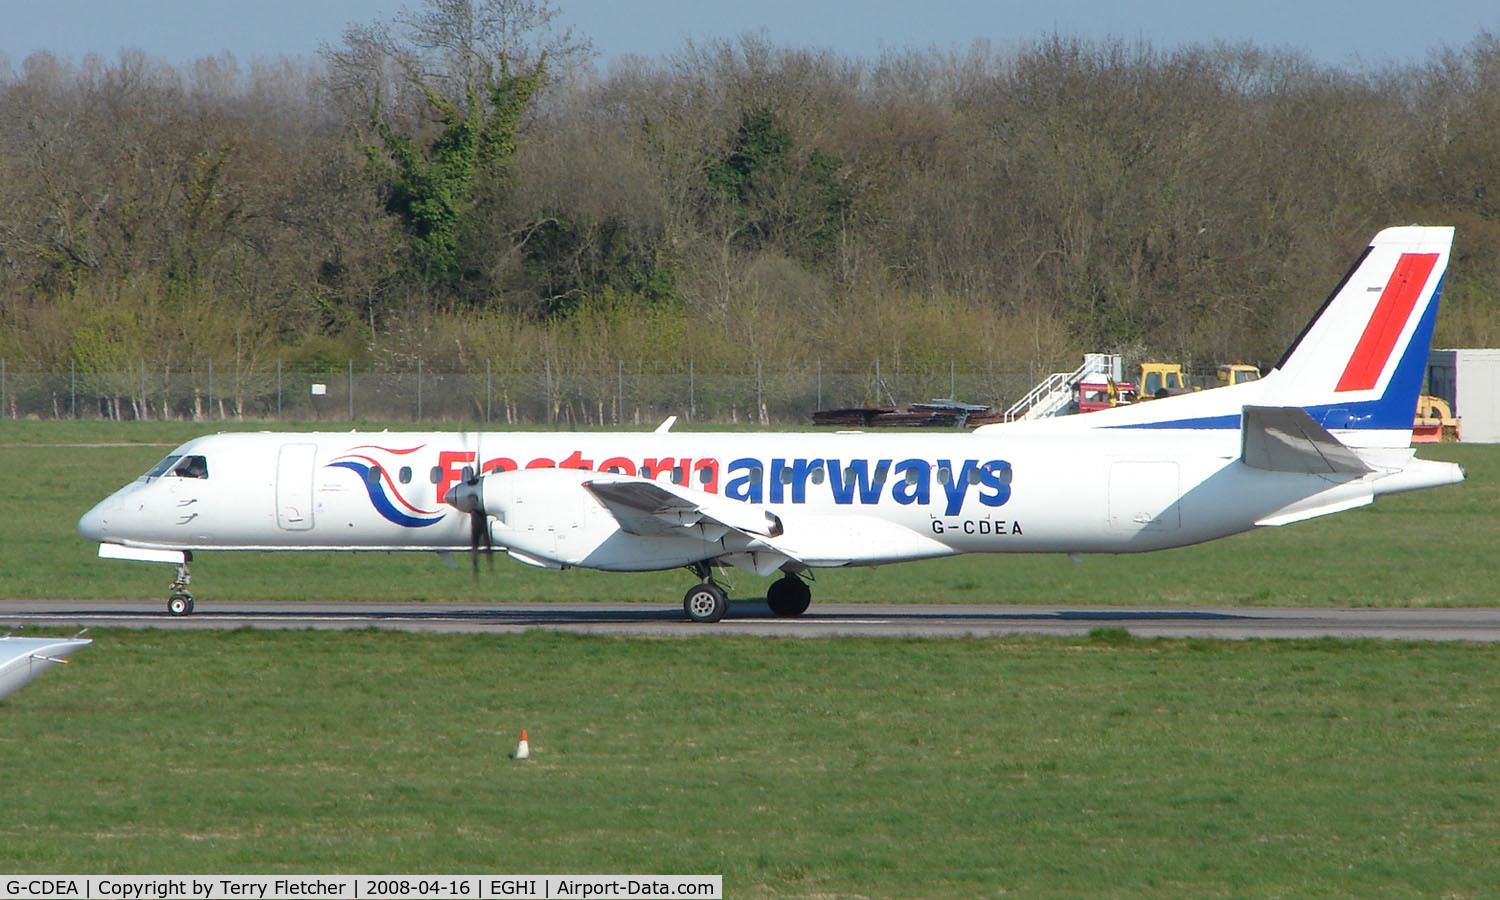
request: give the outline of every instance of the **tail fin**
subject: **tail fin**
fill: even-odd
[[[1262,403],[1303,407],[1315,421],[1331,431],[1385,432],[1380,439],[1357,441],[1392,446],[1408,444],[1417,400],[1423,382],[1442,283],[1449,259],[1454,228],[1410,226],[1381,231],[1272,372],[1263,388]]]

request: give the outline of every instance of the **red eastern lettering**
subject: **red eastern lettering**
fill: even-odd
[[[593,461],[588,459],[583,459],[580,451],[575,450],[571,455],[558,464],[558,467],[566,469],[579,469],[588,470],[593,468]]]
[[[719,473],[719,461],[713,458],[695,460],[692,465],[692,482],[691,486],[709,493],[718,493]],[[705,478],[699,473],[707,473],[709,477]]]
[[[441,502],[453,486],[463,480],[463,468],[473,463],[476,454],[470,451],[440,451],[439,456],[440,477],[437,486],[437,500]]]
[[[598,471],[607,473],[613,470],[625,475],[634,476],[638,473],[634,461],[624,457],[612,457],[602,461],[599,466]]]

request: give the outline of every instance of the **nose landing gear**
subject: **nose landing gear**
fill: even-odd
[[[171,592],[167,606],[169,614],[173,616],[185,616],[191,614],[194,609],[194,600],[188,589],[191,580],[191,576],[186,562],[176,565],[176,577],[171,586]]]

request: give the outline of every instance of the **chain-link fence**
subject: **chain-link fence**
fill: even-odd
[[[14,371],[0,361],[0,419],[213,420],[238,419],[330,422],[393,421],[519,425],[654,425],[667,415],[677,415],[689,422],[806,424],[815,410],[899,404],[945,398],[1001,409],[1032,387],[1037,371],[958,372],[953,365],[935,371],[913,372],[875,366],[869,372],[773,371],[761,366],[750,372],[633,371],[622,360],[610,371],[506,372],[492,366],[478,372],[356,372],[352,366],[320,372],[294,371],[279,366],[267,369],[213,368],[188,373],[154,368],[145,363],[125,371],[86,372],[75,369],[62,372]]]

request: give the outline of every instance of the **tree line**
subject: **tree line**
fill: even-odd
[[[239,62],[223,55],[176,68],[131,50],[70,65],[42,52],[0,67],[0,354],[13,370],[167,368],[356,365],[369,370],[508,368],[612,371],[622,358],[647,369],[738,372],[761,362],[782,370],[865,371],[876,358],[906,369],[1070,369],[1085,350],[1211,365],[1235,360],[1272,363],[1377,229],[1415,222],[1459,227],[1436,338],[1442,346],[1497,346],[1500,325],[1500,41],[1487,33],[1422,63],[1356,72],[1245,44],[1178,48],[1053,37],[1014,49],[891,52],[872,60],[773,45],[758,36],[688,45],[662,59],[626,58],[599,70],[584,40],[552,28],[556,10],[537,0],[432,0],[389,21],[353,27],[315,59]]]

